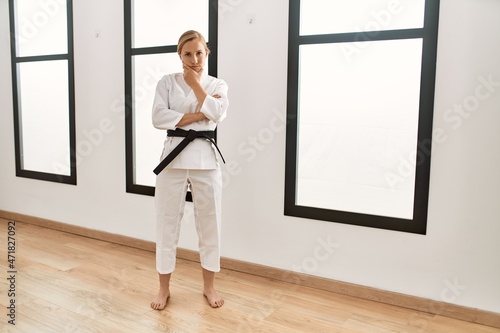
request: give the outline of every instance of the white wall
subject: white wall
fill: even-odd
[[[500,313],[500,263],[498,259],[500,226],[500,158],[497,150],[500,139],[500,46],[497,41],[500,30],[500,2],[493,0],[442,0],[439,39],[434,128],[440,131],[439,140],[434,143],[431,174],[428,234],[424,236],[283,216],[285,131],[283,124],[286,105],[288,0],[219,1],[226,5],[220,16],[219,49],[219,76],[229,82],[231,104],[229,116],[220,127],[219,142],[226,159],[223,210],[223,256],[284,269],[295,269],[314,275],[481,309]],[[154,203],[151,197],[125,193],[123,97],[124,84],[123,39],[123,9],[121,0],[74,1],[77,141],[86,140],[84,132],[98,129],[103,118],[111,121],[113,130],[94,146],[90,154],[79,159],[77,187],[15,177],[14,149],[7,0],[0,3],[0,150],[0,209],[44,218],[147,240],[154,240]],[[197,240],[189,210],[179,244],[184,248],[197,249]],[[473,111],[453,112],[453,106],[464,104]],[[486,88],[479,78],[495,82]],[[330,242],[330,254],[320,247]],[[254,17],[253,24],[248,23],[248,17]]]

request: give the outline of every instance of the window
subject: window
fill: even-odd
[[[12,74],[15,135],[16,176],[64,183],[76,184],[75,122],[72,26],[72,0],[48,1],[44,2],[35,0],[9,0],[10,18]]]
[[[430,159],[439,1],[411,0],[363,0],[336,2],[324,0],[291,0],[289,23],[289,70],[287,112],[285,207],[286,215],[422,234],[426,232],[430,167]]]
[[[153,101],[157,82],[166,74],[183,71],[176,48],[178,39],[182,33],[188,30],[196,30],[203,34],[211,50],[208,63],[208,74],[216,76],[217,70],[217,1],[197,0],[186,1],[182,0],[143,0],[137,1],[125,0],[125,79],[126,139],[126,172],[127,192],[149,195],[154,195],[155,177],[153,170],[159,162],[159,158],[165,137],[165,132],[155,129],[152,125],[151,117]]]

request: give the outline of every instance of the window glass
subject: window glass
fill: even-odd
[[[67,6],[65,0],[50,1],[28,0],[19,0],[15,2],[17,15],[16,26],[17,55],[21,57],[54,54],[64,54],[68,52],[67,45]]]
[[[72,0],[10,0],[9,16],[11,23],[11,49],[12,53],[11,62],[12,68],[13,106],[16,164],[16,176],[76,185],[76,156],[74,90],[74,81],[72,28]]]
[[[302,0],[300,3],[300,35],[307,35],[372,31],[418,28],[423,27],[425,0],[358,0],[342,1],[320,0]]]
[[[428,205],[437,45],[439,1],[409,0],[356,0],[350,1],[308,0],[290,0],[288,53],[287,117],[284,215],[422,234],[426,234]]]
[[[182,64],[176,50],[179,37],[188,30],[196,30],[204,36],[212,52],[207,62],[207,69],[209,74],[215,76],[216,71],[217,29],[217,19],[218,1],[208,0],[125,0],[125,33],[126,111],[128,116],[126,117],[127,141],[126,146],[127,192],[149,195],[153,195],[156,177],[152,171],[160,161],[160,155],[167,132],[153,128],[151,117],[153,102],[156,86],[161,77],[168,74],[182,71]]]
[[[153,128],[151,117],[152,113],[152,107],[157,83],[165,73],[181,72],[182,66],[177,53],[169,53],[165,54],[158,54],[135,56],[133,58],[133,79],[135,83],[134,90],[134,153],[135,166],[134,173],[134,183],[149,186],[155,186],[156,175],[152,171],[159,162],[161,150],[166,135],[165,131],[157,130]]]
[[[188,30],[196,30],[203,34],[208,43],[208,10],[209,2],[205,0],[134,0],[132,8],[132,48],[149,47],[167,45],[176,45],[179,37],[182,33]]]
[[[354,43],[316,44],[300,46],[300,65],[299,80],[297,201],[297,205],[412,219],[413,201],[415,171],[411,170],[408,180],[395,189],[386,181],[386,172],[397,170],[401,157],[416,156],[420,87],[422,43],[421,39],[369,42],[364,46],[365,55],[357,58],[355,62],[347,63],[341,49]]]
[[[36,171],[66,175],[70,175],[69,129],[68,96],[68,76],[67,72],[68,64],[67,59],[57,61],[43,61],[22,63],[18,64],[20,100],[20,112],[22,140],[22,168]]]

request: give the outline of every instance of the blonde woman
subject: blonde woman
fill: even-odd
[[[221,202],[222,182],[221,172],[217,156],[218,150],[213,140],[215,127],[225,118],[229,102],[227,96],[228,86],[223,80],[207,75],[204,67],[210,52],[203,36],[198,31],[186,31],[179,39],[177,49],[183,68],[183,72],[164,76],[157,85],[152,114],[153,125],[158,129],[167,130],[167,137],[165,141],[160,165],[154,170],[157,175],[155,194],[155,200],[157,224],[156,263],[160,285],[158,294],[151,304],[152,308],[158,310],[164,309],[170,296],[170,277],[175,268],[177,243],[179,239],[180,225],[184,210],[186,191],[190,188],[193,200],[195,223],[199,241],[200,260],[204,285],[203,293],[210,305],[215,308],[223,305],[224,301],[214,289],[214,281],[215,273],[220,271]]]

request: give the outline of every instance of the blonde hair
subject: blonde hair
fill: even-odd
[[[183,47],[186,43],[195,39],[199,39],[202,43],[208,56],[209,52],[210,54],[210,50],[208,47],[205,39],[202,34],[194,30],[190,30],[185,32],[179,37],[177,48],[177,52],[180,56]]]

